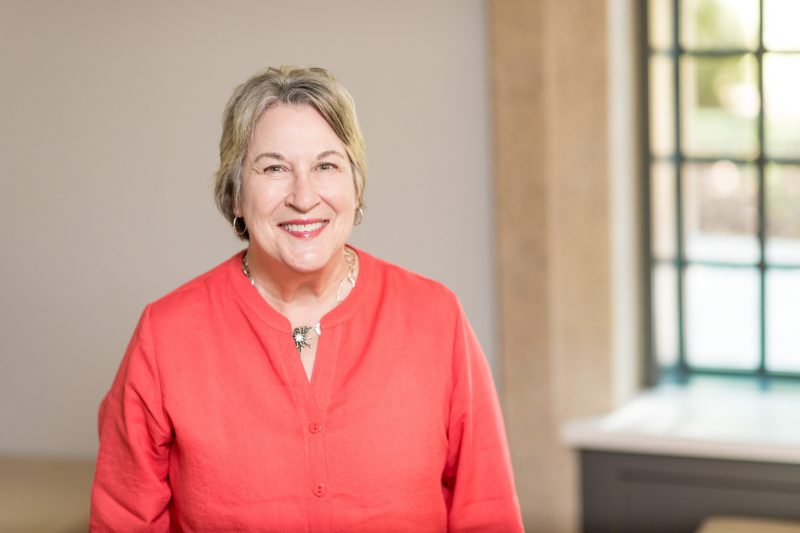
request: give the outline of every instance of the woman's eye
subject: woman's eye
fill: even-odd
[[[270,173],[274,174],[280,172],[283,168],[277,165],[270,165],[272,166],[267,166],[263,171],[264,174]]]
[[[319,169],[322,170],[334,170],[338,168],[335,164],[327,162],[326,162],[319,164]]]

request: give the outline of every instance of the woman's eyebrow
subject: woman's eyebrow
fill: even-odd
[[[342,159],[346,159],[342,153],[336,150],[326,150],[317,155],[317,160],[318,160],[331,156],[337,156]]]
[[[265,152],[256,156],[253,160],[254,163],[265,157],[275,159],[281,161],[286,161],[285,157],[279,153],[275,152]],[[336,150],[327,150],[318,154],[316,158],[318,160],[331,156],[337,156],[342,159],[346,159],[344,155],[340,152]]]
[[[274,152],[266,152],[260,154],[253,159],[253,163],[254,163],[265,157],[266,157],[282,161],[285,161],[285,159],[281,154]]]

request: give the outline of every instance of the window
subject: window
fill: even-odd
[[[652,316],[652,355],[663,376],[681,379],[702,373],[800,377],[800,30],[800,0],[648,0],[646,10],[647,70],[646,75],[648,171],[650,293]]]

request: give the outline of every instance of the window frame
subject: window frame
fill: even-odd
[[[754,378],[765,384],[778,379],[800,380],[800,372],[775,371],[767,368],[767,274],[769,270],[787,269],[800,270],[800,264],[768,263],[766,255],[767,230],[766,169],[769,164],[800,165],[800,158],[791,158],[767,156],[765,149],[764,58],[767,54],[799,54],[800,50],[767,50],[764,45],[764,14],[765,0],[758,0],[757,48],[724,48],[706,50],[686,49],[681,43],[681,9],[684,0],[670,0],[672,20],[671,35],[672,45],[667,51],[651,47],[650,28],[650,0],[645,0],[640,7],[640,85],[641,169],[641,194],[643,210],[642,233],[643,268],[645,273],[642,303],[647,354],[644,366],[644,380],[646,385],[652,386],[665,382],[685,383],[695,376],[721,376]],[[687,155],[684,151],[682,124],[684,117],[681,86],[681,61],[683,57],[728,57],[753,55],[756,65],[756,79],[759,101],[756,123],[757,133],[757,155],[751,159],[731,157],[702,157]],[[740,370],[732,368],[709,368],[690,365],[687,358],[686,339],[686,269],[692,265],[726,268],[756,269],[758,273],[758,332],[759,355],[758,368],[751,370]],[[690,259],[686,255],[683,196],[684,165],[688,163],[712,163],[718,161],[729,161],[738,165],[752,165],[756,173],[756,190],[758,261],[752,263]],[[652,57],[668,57],[672,71],[672,99],[674,127],[673,153],[665,156],[654,153],[650,132],[651,61]],[[658,265],[669,265],[675,268],[676,286],[677,361],[673,367],[661,367],[657,356],[655,318],[654,271]],[[667,162],[673,165],[675,257],[671,259],[657,258],[653,245],[652,167],[655,162]]]

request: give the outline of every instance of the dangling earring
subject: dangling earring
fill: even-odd
[[[362,221],[364,217],[364,211],[363,207],[359,206],[356,210],[354,218],[354,225],[359,225]]]
[[[232,224],[234,231],[237,236],[242,237],[247,233],[247,229],[245,221],[243,217],[235,216],[232,221]]]

